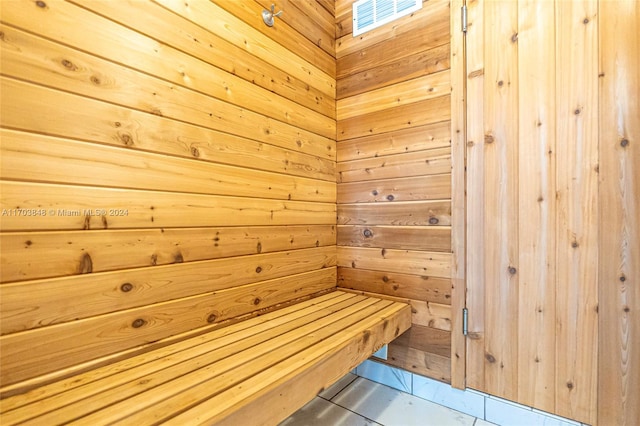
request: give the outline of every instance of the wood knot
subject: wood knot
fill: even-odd
[[[626,138],[621,140],[620,145],[624,148],[626,148],[629,144],[628,138],[627,140]]]
[[[377,196],[379,194],[377,190],[374,190],[370,193],[374,196]]]
[[[573,241],[571,245],[573,249],[574,248],[578,248],[579,246],[578,242],[577,241]]]
[[[80,261],[79,269],[79,273],[81,274],[92,273],[93,269],[92,260],[91,256],[87,253],[84,253]]]
[[[258,242],[257,245],[256,250],[257,248],[257,253],[261,253],[262,251],[262,246],[261,242]]]
[[[587,18],[584,18],[583,23],[584,25],[585,23],[585,25],[589,23],[591,21]]]
[[[253,300],[253,304],[256,306],[260,304],[261,303],[261,299],[258,297],[257,297]]]
[[[500,81],[497,82],[499,83],[497,83],[499,87],[501,87],[505,84],[504,83],[501,79]]]
[[[191,147],[190,151],[192,156],[198,158],[200,155],[200,153],[197,147]]]
[[[390,281],[389,280],[388,275],[387,277],[386,275],[382,277],[382,281],[386,283]]]
[[[487,144],[492,144],[495,140],[494,136],[490,134],[486,134],[484,138],[484,142]]]
[[[511,266],[508,269],[509,274],[514,275],[517,273],[517,269],[515,267]]]
[[[211,313],[207,318],[207,322],[210,323],[214,323],[217,319],[217,314],[215,313]]]
[[[133,285],[130,283],[125,283],[121,285],[120,288],[121,291],[126,293],[131,291],[133,289]]]
[[[76,71],[78,68],[70,61],[66,59],[63,59],[61,62],[62,65],[67,69],[72,71]]]
[[[621,282],[625,282],[626,281],[626,277],[625,275],[621,275],[619,278],[620,283]]]
[[[515,33],[511,36],[511,42],[513,43],[517,42],[518,38],[518,34],[517,32]]]
[[[97,76],[93,75],[90,78],[91,83],[93,83],[95,85],[99,85],[101,84],[101,80]]]
[[[47,6],[45,2],[41,0],[36,1],[36,6],[42,8],[46,8]]]
[[[369,229],[365,229],[363,232],[364,237],[367,238],[371,238],[373,236],[373,232]]]
[[[386,197],[388,201],[392,201],[396,198],[391,194],[390,194]]]
[[[181,252],[179,252],[174,255],[174,262],[172,263],[183,263],[184,261],[183,254],[182,256]]]
[[[133,146],[134,144],[133,139],[130,134],[126,133],[124,133],[119,135],[120,140],[124,143],[125,146]]]
[[[259,266],[257,267],[256,267],[255,271],[256,273],[260,273],[262,272],[262,268]]]
[[[131,325],[132,325],[133,328],[140,328],[144,326],[147,322],[143,319],[139,318],[133,321]]]
[[[439,223],[439,219],[435,217],[430,217],[428,221],[430,225],[435,225]]]
[[[495,357],[491,354],[490,353],[486,353],[485,355],[485,359],[490,363],[495,363],[496,361]]]
[[[574,384],[570,381],[569,380],[566,384],[567,388],[570,390],[572,390],[574,388]]]

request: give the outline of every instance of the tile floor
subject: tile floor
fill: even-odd
[[[373,425],[396,426],[421,426],[426,425],[449,426],[486,426],[492,424],[483,420],[443,406],[399,390],[350,373],[283,422],[280,426],[335,426],[342,425],[347,426]]]

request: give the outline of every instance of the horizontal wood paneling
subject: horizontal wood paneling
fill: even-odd
[[[266,0],[258,0],[254,2],[237,2],[221,0],[215,0],[216,4],[241,19],[247,24],[276,41],[287,49],[317,66],[331,76],[335,76],[335,41],[333,23],[333,16],[328,14],[321,6],[307,1],[300,1],[280,0],[276,1]],[[283,11],[283,13],[275,19],[273,27],[269,27],[264,24],[261,14],[263,10],[270,10],[271,4],[275,5],[275,12]],[[318,51],[318,46],[327,54],[322,54]]]
[[[448,95],[400,106],[396,108],[392,108],[358,116],[348,119],[338,121],[337,132],[338,141],[377,134],[407,129],[417,126],[426,125],[450,120],[450,98]]]
[[[337,99],[341,99],[383,87],[397,82],[401,82],[431,74],[440,71],[449,69],[449,43],[444,45],[397,60],[388,64],[348,75],[337,81]]]
[[[339,238],[337,244],[342,246],[363,247],[374,247],[396,249],[438,251],[448,251],[451,247],[451,233],[449,227],[435,227],[427,226],[423,227],[411,226],[366,226],[338,225],[338,234]]]
[[[181,262],[150,268],[140,268],[101,273],[83,274],[0,285],[0,304],[3,314],[1,334],[5,334],[48,326],[109,313],[116,306],[118,310],[130,309],[176,299],[214,292],[276,278],[302,273],[309,270],[330,268],[336,265],[335,248],[330,246],[318,248],[219,259],[185,263]],[[69,299],[67,289],[73,289],[74,297]]]
[[[450,174],[445,175],[423,176],[404,178],[347,183],[338,184],[337,198],[339,203],[376,202],[413,201],[420,200],[443,199],[450,198]]]
[[[451,304],[451,294],[450,281],[445,278],[430,277],[425,275],[421,276],[401,273],[394,273],[382,271],[374,271],[341,266],[338,270],[338,286],[349,289],[372,293],[386,294],[402,298],[413,299],[442,304]]]
[[[334,27],[327,9],[333,2],[289,4],[274,28],[267,28],[256,14],[264,7],[257,1],[232,2],[131,1],[115,2],[17,0],[3,7],[0,65],[1,114],[0,215],[2,335],[0,339],[3,389],[21,387],[20,381],[38,382],[103,362],[119,351],[138,351],[155,341],[225,323],[336,288],[336,124]]]
[[[3,253],[0,274],[0,282],[10,282],[87,273],[82,267],[90,258],[92,272],[116,271],[122,269],[155,266],[220,258],[336,245],[334,225],[296,226],[286,226],[190,228],[178,228],[81,231],[17,232],[5,232],[0,235],[0,243]],[[121,255],[124,250],[128,256]]]
[[[295,140],[283,139],[279,142],[265,134],[266,143],[239,136],[149,114],[55,90],[45,90],[47,103],[39,102],[44,90],[37,86],[11,79],[1,79],[1,88],[4,95],[0,101],[0,106],[3,112],[0,123],[5,127],[130,148],[173,155],[182,157],[242,166],[250,165],[256,169],[286,173],[298,176],[313,177],[335,182],[335,147],[300,139]],[[84,126],[68,126],[66,121],[81,122]],[[21,103],[9,101],[21,97]],[[113,117],[107,121],[102,117]]]
[[[338,283],[340,287],[384,297],[407,298],[413,309],[413,327],[418,331],[410,338],[399,339],[390,346],[387,363],[448,382],[451,378],[450,356],[452,251],[451,234],[451,88],[449,30],[450,2],[437,0],[425,1],[421,10],[356,37],[351,34],[351,1],[338,0],[336,4],[337,110],[337,205]]]
[[[440,72],[429,74],[425,76],[399,82],[393,85],[375,89],[371,89],[361,94],[351,96],[337,101],[337,120],[344,120],[358,116],[397,107],[438,97],[450,92],[450,78],[448,70]]]
[[[450,225],[451,215],[451,208],[450,203],[443,201],[418,201],[414,202],[374,203],[340,204],[338,211],[338,225],[396,225],[405,226],[409,225],[424,226],[428,225],[435,226],[446,226]]]
[[[450,253],[445,253],[391,249],[364,248],[358,247],[346,247],[340,246],[337,248],[338,258],[338,266],[371,270],[395,272],[446,278],[449,278],[450,270]]]
[[[3,384],[8,384],[61,369],[111,353],[231,318],[296,298],[335,288],[335,268],[331,268],[258,283],[147,306],[23,332],[15,333],[0,337],[3,361]]]
[[[402,177],[426,175],[446,174],[451,172],[450,148],[442,148],[430,150],[426,152],[419,151],[360,160],[348,161],[339,162],[337,169],[339,183],[348,182],[398,178]]]
[[[156,0],[162,5],[180,15],[186,17],[195,23],[209,29],[235,45],[244,48],[255,56],[268,62],[302,80],[307,81],[327,96],[335,98],[335,77],[280,45],[275,41],[242,22],[242,21],[213,3],[209,2],[201,2],[185,3],[179,0]],[[213,16],[217,18],[213,20],[209,18]]]
[[[349,140],[340,141],[340,148],[337,154],[340,167],[343,167],[341,163],[346,161],[359,159],[380,157],[379,156],[412,152],[436,148],[447,147],[450,145],[450,127],[449,122],[442,122],[429,125],[419,126],[401,130],[377,135],[365,136]]]
[[[72,230],[183,227],[276,225],[329,225],[335,223],[336,204],[270,200],[150,191],[139,191],[107,188],[0,181],[0,187],[3,197],[2,209],[8,211],[2,218],[2,229],[8,231]]]
[[[101,186],[175,192],[275,199],[317,201],[330,203],[335,201],[335,183],[253,170],[246,167],[238,167],[191,160],[97,145],[28,133],[2,130],[0,136],[3,141],[0,178],[10,180],[33,181],[94,186]],[[38,170],[37,176],[33,176],[33,170]]]

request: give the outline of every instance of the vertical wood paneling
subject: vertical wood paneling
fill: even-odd
[[[516,36],[518,45],[519,127],[519,210],[518,243],[519,317],[528,319],[518,323],[518,336],[531,336],[532,330],[547,330],[533,338],[522,338],[518,343],[518,376],[519,388],[518,401],[548,411],[554,411],[555,395],[555,287],[556,279],[555,246],[555,213],[556,209],[555,184],[556,143],[555,132],[555,29],[551,24],[554,20],[554,2],[525,0],[518,3],[518,32]]]
[[[629,412],[636,417],[638,377],[629,366],[639,359],[630,348],[634,333],[632,317],[637,298],[628,285],[627,273],[639,269],[631,251],[637,240],[636,210],[637,155],[630,141],[637,129],[638,57],[630,52],[638,52],[637,3],[622,4],[596,0],[556,1],[520,0],[516,2],[470,2],[467,65],[468,113],[467,134],[467,277],[470,332],[468,343],[467,385],[533,407],[590,423],[623,424]],[[608,413],[595,413],[598,405]],[[598,74],[598,54],[602,65]]]
[[[599,172],[599,298],[598,424],[636,425],[640,415],[640,161],[640,2],[631,0],[613,2],[601,0],[599,4],[600,89],[599,120],[600,153]]]
[[[518,382],[518,352],[520,337],[515,333],[518,322],[518,274],[513,272],[518,266],[518,247],[513,242],[518,240],[519,226],[518,207],[519,203],[518,124],[518,98],[519,86],[517,40],[513,37],[518,31],[518,2],[486,2],[484,13],[487,24],[485,28],[484,119],[484,184],[485,191],[484,206],[485,214],[483,228],[486,248],[482,253],[485,257],[484,281],[487,285],[485,291],[485,327],[490,333],[485,334],[485,386],[497,395],[502,397],[517,394]],[[507,323],[512,323],[512,328],[502,327]]]
[[[556,301],[556,414],[595,423],[596,398],[597,334],[598,330],[597,307],[597,280],[598,236],[598,117],[597,0],[556,2],[556,54],[557,162],[556,173],[557,223],[556,236],[557,252],[555,261],[557,266]]]
[[[484,2],[468,2],[468,29],[466,40],[467,130],[467,140],[466,206],[467,210],[466,219],[467,247],[466,258],[467,280],[467,306],[469,310],[469,329],[467,344],[467,386],[477,389],[485,389],[484,348],[485,319],[484,250],[484,233],[482,229],[485,213],[483,208],[484,198],[484,110],[483,106],[484,92]]]
[[[452,178],[451,187],[451,208],[452,212],[451,239],[452,260],[451,271],[451,298],[452,324],[463,324],[462,312],[465,304],[466,283],[465,278],[466,269],[465,258],[465,181],[466,119],[465,65],[464,36],[461,30],[461,14],[455,12],[461,9],[464,1],[456,0],[451,2],[450,8],[453,12],[450,17],[451,39],[451,111],[451,174]],[[457,388],[464,389],[466,385],[466,337],[454,328],[451,338],[451,385]]]

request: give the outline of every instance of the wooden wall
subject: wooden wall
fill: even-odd
[[[451,112],[450,42],[449,1],[427,0],[421,10],[375,30],[353,37],[351,0],[338,0],[336,4],[337,111],[338,251],[338,286],[363,292],[409,300],[414,310],[412,329],[390,345],[388,363],[418,373],[446,381],[451,380],[451,169],[450,116]]]
[[[0,286],[2,378],[4,389],[19,381],[56,372],[124,350],[132,350],[170,336],[335,288],[336,278],[336,193],[334,12],[332,2],[274,1],[285,12],[270,29],[260,19],[261,10],[273,1],[111,1],[3,0],[0,18],[1,74],[1,282]]]
[[[640,414],[640,343],[638,275],[640,249],[638,223],[640,200],[638,192],[640,158],[637,143],[640,132],[639,37],[640,2],[632,1],[558,1],[491,1],[470,3],[467,42],[468,135],[467,164],[467,279],[470,334],[468,344],[467,385],[473,388],[590,424],[636,424]]]

